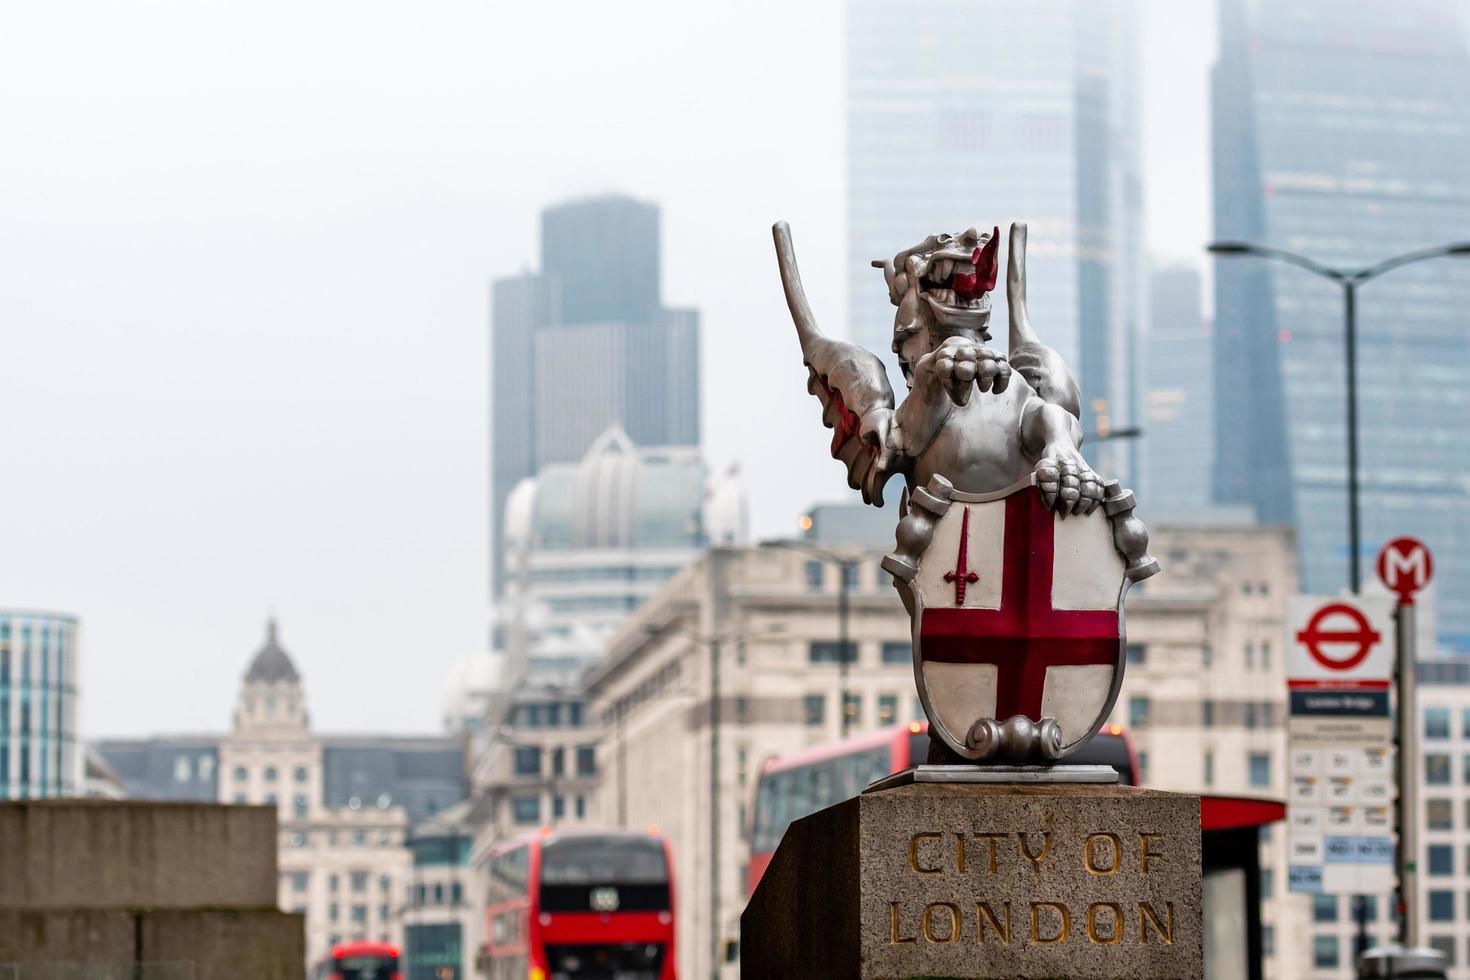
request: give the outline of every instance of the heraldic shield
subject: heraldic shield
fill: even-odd
[[[1001,731],[1013,740],[1017,727],[1038,733],[1042,758],[1059,759],[1084,745],[1105,722],[1121,685],[1124,642],[1123,599],[1128,583],[1125,558],[1115,546],[1113,522],[1103,508],[1066,517],[1049,510],[1030,479],[996,493],[972,494],[948,488],[932,488],[949,499],[932,524],[932,538],[918,556],[913,575],[901,588],[911,607],[916,685],[932,727],[957,754],[978,762],[1006,752]],[[921,489],[917,494],[938,505],[946,502]]]

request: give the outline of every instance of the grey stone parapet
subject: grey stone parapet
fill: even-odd
[[[861,795],[792,823],[742,917],[742,979],[814,976],[844,980],[884,980],[917,977],[1066,977],[1078,980],[1149,980],[1203,977],[1199,798],[1112,784],[917,783]]]

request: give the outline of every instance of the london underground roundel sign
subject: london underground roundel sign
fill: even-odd
[[[1416,593],[1424,588],[1432,578],[1433,566],[1432,556],[1427,546],[1419,539],[1408,536],[1401,536],[1388,541],[1380,551],[1377,561],[1377,572],[1384,585],[1390,590],[1397,593],[1400,604],[1412,604]]]

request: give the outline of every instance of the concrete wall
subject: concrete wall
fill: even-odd
[[[100,908],[276,908],[276,812],[270,807],[116,801],[60,800],[0,804],[0,908],[19,909]]]
[[[0,804],[0,967],[14,963],[30,968],[58,964],[126,965],[136,963],[187,963],[191,980],[300,980],[305,959],[304,917],[276,909],[276,812],[274,807],[91,800],[50,800]]]

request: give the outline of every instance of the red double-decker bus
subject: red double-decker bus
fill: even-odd
[[[668,841],[654,830],[644,833],[623,830],[557,831],[545,830],[495,847],[490,857],[486,940],[481,965],[488,980],[675,980],[674,923],[674,886]]]
[[[329,957],[319,962],[313,972],[313,980],[402,980],[399,962],[399,948],[392,944],[362,940],[354,940],[335,945]]]
[[[928,722],[892,725],[864,735],[768,760],[764,765],[759,778],[750,837],[750,857],[747,874],[748,893],[753,893],[787,827],[795,820],[860,794],[872,781],[926,761],[929,745]],[[1131,784],[1136,782],[1137,760],[1131,741],[1122,725],[1103,726],[1099,734],[1066,760],[1070,764],[1106,764],[1118,770],[1120,782]]]

